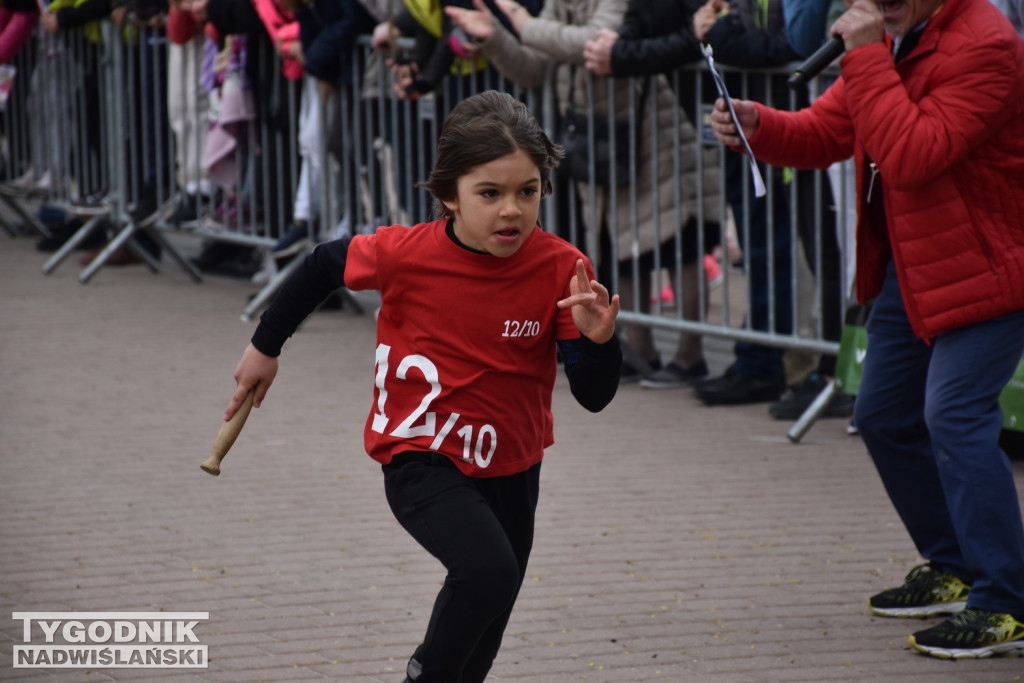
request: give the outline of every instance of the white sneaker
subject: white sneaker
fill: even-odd
[[[25,173],[9,183],[10,186],[18,190],[30,190],[36,182],[35,172],[33,168],[29,168]]]
[[[269,252],[264,254],[261,268],[251,277],[251,284],[262,285],[267,283],[277,275],[278,271],[276,260],[274,256]]]
[[[36,192],[49,192],[52,183],[51,180],[52,176],[50,171],[48,170],[32,185],[31,189]]]

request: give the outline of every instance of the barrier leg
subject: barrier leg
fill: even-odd
[[[202,283],[203,279],[200,271],[169,241],[164,237],[161,230],[151,229],[149,233],[161,246],[165,253],[167,253],[175,263],[191,277],[194,282],[198,283]]]
[[[52,237],[52,233],[45,225],[29,212],[25,211],[18,200],[18,196],[9,192],[0,190],[0,202],[18,216],[22,221],[30,226],[43,237],[47,238]],[[17,236],[17,232],[4,222],[3,226],[5,230],[12,238]]]
[[[85,285],[105,264],[113,255],[119,249],[129,242],[136,229],[134,225],[129,223],[109,241],[99,254],[93,259],[79,275],[79,281]],[[147,259],[148,255],[138,254],[143,251],[133,244],[133,251],[144,259],[152,270],[154,266],[151,258]]]
[[[159,261],[153,257],[132,238],[138,232],[137,228],[132,230],[131,236],[124,245],[147,265],[152,273],[157,274],[160,269]]]
[[[287,278],[301,263],[304,259],[304,254],[299,254],[272,278],[248,304],[245,308],[242,314],[241,319],[246,322],[251,321],[256,312],[260,310],[275,294]]]
[[[787,436],[791,442],[798,443],[827,407],[836,392],[834,379],[827,384],[787,432]]]
[[[43,265],[43,273],[47,275],[51,274],[78,245],[86,239],[91,232],[95,229],[99,222],[106,218],[105,213],[92,218],[80,227]]]

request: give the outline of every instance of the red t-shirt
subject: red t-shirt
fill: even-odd
[[[469,476],[489,477],[520,473],[542,460],[544,448],[553,443],[552,393],[557,370],[555,341],[580,337],[569,310],[557,309],[556,300],[566,297],[577,259],[584,258],[591,278],[591,265],[575,247],[537,227],[513,256],[505,258],[475,253],[455,244],[445,232],[446,220],[419,225],[382,227],[374,235],[354,236],[348,248],[344,283],[351,290],[379,289],[383,303],[378,316],[374,400],[363,434],[368,455],[386,465],[395,454],[408,451],[441,452]]]

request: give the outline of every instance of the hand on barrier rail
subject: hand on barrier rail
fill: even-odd
[[[597,33],[594,38],[586,43],[584,47],[584,62],[587,69],[599,76],[608,76],[612,74],[611,61],[612,50],[619,37],[617,32],[602,28]]]

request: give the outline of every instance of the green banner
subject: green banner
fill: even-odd
[[[1003,429],[1018,431],[1024,431],[1024,359],[1022,359],[1010,381],[1000,394],[1000,405],[1003,412]]]
[[[865,327],[854,325],[844,325],[837,360],[835,383],[835,388],[843,393],[853,396],[857,394],[862,374],[863,364],[867,349],[867,333]]]

